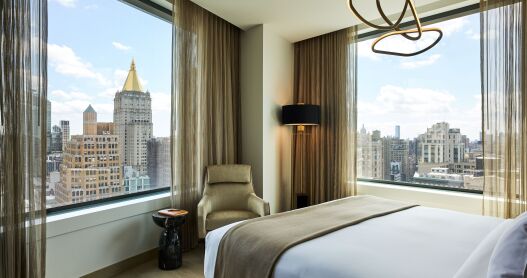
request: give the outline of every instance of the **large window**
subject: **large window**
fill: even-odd
[[[46,195],[48,208],[64,206],[167,187],[170,183],[170,142],[168,137],[170,133],[171,43],[171,24],[119,1],[97,0],[87,1],[65,0],[50,0],[49,5],[48,74],[48,91],[49,95],[47,133],[47,174]]]
[[[432,25],[442,28],[445,37],[438,45],[423,54],[409,58],[374,54],[370,49],[371,40],[359,42],[358,83],[358,177],[363,179],[399,182],[424,186],[476,190],[481,190],[483,185],[482,150],[480,135],[481,119],[479,15],[475,14],[445,21]],[[416,44],[406,41],[394,41],[383,46],[407,52],[415,50]],[[425,38],[424,42],[430,42],[431,38]]]

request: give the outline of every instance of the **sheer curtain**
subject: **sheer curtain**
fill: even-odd
[[[45,216],[45,181],[46,123],[47,106],[46,85],[47,8],[46,1],[30,0],[1,0],[0,5],[0,153],[0,277],[45,277]]]
[[[187,224],[183,226],[183,244],[186,249],[196,247],[198,239],[196,208],[201,196],[206,166],[214,164],[232,164],[238,162],[239,101],[239,52],[240,30],[234,26],[188,0],[175,0],[173,8],[173,58],[172,103],[172,168],[173,172],[172,199],[172,206],[188,210]]]
[[[481,18],[482,98],[483,120],[483,143],[485,176],[484,181],[484,214],[508,218],[514,217],[527,210],[527,70],[526,58],[527,4],[525,0],[520,1],[506,0],[481,0],[481,7],[482,11]]]
[[[357,82],[356,76],[357,68],[356,28],[352,27],[296,43],[294,47],[294,99],[295,103],[316,104],[321,106],[321,124],[317,126],[306,126],[306,133],[296,132],[294,136],[293,149],[293,172],[292,205],[296,202],[296,194],[307,194],[312,204],[316,204],[356,194],[356,150]]]

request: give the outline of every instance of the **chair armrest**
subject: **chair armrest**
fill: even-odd
[[[260,198],[253,193],[251,193],[248,198],[248,209],[253,212],[261,216],[265,216],[270,214],[270,210],[269,203]]]
[[[197,218],[198,226],[198,235],[200,239],[201,239],[205,238],[206,232],[206,220],[207,216],[211,211],[211,202],[210,198],[206,195],[203,195],[203,196],[199,203],[198,204],[197,208],[198,220]]]

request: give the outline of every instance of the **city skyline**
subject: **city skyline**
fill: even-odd
[[[357,132],[360,133],[360,130],[364,128],[366,131],[370,132],[379,131],[381,135],[381,137],[391,137],[406,140],[411,140],[416,139],[427,131],[427,127],[426,129],[420,133],[416,133],[418,134],[414,137],[406,137],[400,136],[400,134],[404,128],[404,125],[397,124],[393,126],[393,128],[392,132],[387,132],[385,133],[378,129],[373,128],[369,128],[367,125],[363,124],[362,125],[358,125]],[[466,137],[471,140],[469,141],[471,142],[475,142],[480,141],[480,137],[479,134],[476,138],[472,138],[468,136]],[[442,123],[446,123],[451,124],[447,122],[442,121],[444,122],[442,122],[426,123],[431,126],[432,125]],[[463,130],[460,128],[451,125],[451,127],[449,128],[455,129],[459,129],[462,134],[463,134]],[[399,136],[397,136],[397,128],[399,128]]]
[[[481,190],[483,185],[482,150],[481,141],[470,142],[460,129],[452,126],[447,122],[432,123],[421,135],[411,139],[402,139],[391,134],[383,134],[378,130],[368,131],[364,126],[360,128],[357,137],[357,177],[368,179],[415,183],[430,186],[467,189],[474,190]],[[395,133],[401,130],[399,126],[394,126]]]
[[[91,0],[88,4],[84,1],[61,1],[55,0],[49,2],[48,73],[48,96],[51,103],[51,125],[60,125],[60,120],[69,120],[71,135],[82,134],[82,111],[90,104],[97,110],[99,119],[105,122],[111,122],[113,118],[113,103],[116,91],[121,90],[127,76],[130,62],[134,57],[144,90],[148,90],[152,98],[152,120],[154,124],[153,135],[157,137],[169,136],[170,128],[171,58],[171,45],[172,33],[171,24],[118,1]]]

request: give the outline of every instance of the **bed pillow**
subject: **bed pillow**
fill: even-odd
[[[483,239],[469,256],[462,266],[457,272],[454,277],[459,278],[487,277],[487,272],[492,253],[500,237],[513,221],[511,220],[506,220],[501,223],[495,228]]]
[[[520,278],[525,277],[527,264],[527,213],[523,213],[522,215],[518,216],[500,237],[492,254],[488,270],[488,278]]]

